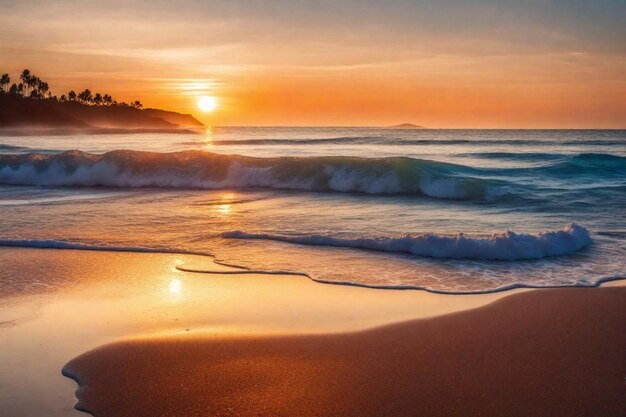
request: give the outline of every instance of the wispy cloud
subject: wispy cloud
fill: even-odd
[[[4,71],[17,72],[25,65],[54,82],[53,87],[59,89],[90,87],[107,90],[121,96],[144,97],[153,104],[190,109],[190,97],[199,94],[219,94],[232,103],[232,112],[222,117],[253,117],[272,119],[278,115],[300,111],[302,118],[312,117],[312,109],[327,116],[326,123],[351,117],[380,117],[388,111],[380,107],[391,104],[399,112],[419,108],[435,120],[450,120],[445,118],[474,107],[476,119],[487,120],[484,108],[473,103],[481,97],[493,97],[494,112],[509,107],[530,120],[540,104],[559,99],[569,108],[576,102],[579,110],[571,110],[572,117],[597,117],[601,110],[590,112],[585,97],[604,97],[595,103],[609,115],[626,111],[623,99],[626,69],[626,9],[615,1],[577,2],[528,0],[442,1],[392,0],[386,2],[277,0],[217,1],[113,0],[92,2],[24,0],[18,2],[0,0],[0,54]],[[363,103],[374,96],[381,97],[377,106]],[[367,108],[371,114],[364,116],[360,110]]]

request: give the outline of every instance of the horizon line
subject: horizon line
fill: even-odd
[[[399,130],[480,130],[578,130],[582,131],[603,130],[626,130],[626,126],[617,128],[606,127],[606,128],[565,127],[543,128],[526,127],[518,128],[481,127],[430,127],[408,128],[395,128],[394,125],[309,125],[301,125],[205,125],[206,128],[347,128],[376,129]]]

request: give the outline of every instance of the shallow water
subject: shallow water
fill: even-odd
[[[220,260],[258,270],[303,272],[317,279],[377,286],[421,287],[452,292],[488,290],[517,285],[587,285],[609,276],[626,276],[626,131],[399,130],[354,128],[216,128],[197,135],[156,134],[36,137],[0,137],[0,239],[7,245],[55,246],[50,240],[102,246],[151,248],[212,253]]]

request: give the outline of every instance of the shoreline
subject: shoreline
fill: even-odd
[[[626,340],[626,287],[592,289],[555,289],[514,294],[475,309],[385,326],[363,331],[330,335],[246,337],[185,336],[123,341],[103,346],[73,359],[64,368],[63,373],[79,383],[77,408],[99,415],[132,416],[270,415],[275,416],[324,416],[411,415],[448,416],[453,415],[524,416],[618,415],[623,412]]]
[[[429,293],[443,295],[486,295],[518,290],[547,289],[576,288],[598,288],[609,282],[626,281],[626,275],[614,275],[602,277],[595,281],[577,285],[539,285],[519,283],[488,289],[461,291],[451,291],[419,286],[379,285],[372,285],[364,283],[349,281],[339,281],[316,278],[305,272],[292,271],[256,270],[251,268],[220,260],[218,255],[209,252],[205,252],[170,249],[158,249],[146,247],[126,247],[104,246],[71,242],[59,240],[24,240],[0,239],[0,248],[52,250],[71,250],[120,253],[144,253],[197,256],[209,259],[218,268],[212,269],[203,269],[193,268],[177,265],[175,269],[192,274],[208,274],[233,275],[254,274],[259,275],[282,276],[304,277],[316,283],[323,284],[381,290],[392,290],[423,291]]]
[[[43,415],[54,417],[81,416],[73,410],[75,383],[61,375],[62,366],[76,356],[111,342],[133,338],[207,334],[219,337],[291,334],[338,334],[423,317],[430,317],[477,307],[506,296],[511,293],[479,295],[439,295],[421,291],[386,291],[350,286],[322,285],[300,276],[245,274],[234,276],[218,274],[190,274],[175,268],[184,264],[205,269],[229,269],[215,264],[209,258],[183,254],[138,253],[82,250],[48,250],[29,248],[1,247],[0,252],[0,337],[3,341],[0,353],[0,368],[6,370],[0,378],[0,403],[4,416]]]
[[[196,342],[205,349],[218,343],[264,341],[281,340],[274,348],[287,349],[286,340],[317,340],[316,344],[337,339],[364,337],[354,344],[365,347],[387,340],[384,350],[411,341],[423,346],[428,340],[406,336],[405,327],[415,322],[435,322],[453,316],[471,315],[524,294],[580,293],[583,301],[589,297],[583,294],[624,293],[626,281],[615,281],[598,288],[573,288],[538,290],[517,290],[479,295],[443,295],[420,291],[393,291],[343,285],[323,285],[301,276],[256,274],[248,271],[235,276],[222,274],[234,269],[214,263],[210,258],[178,253],[153,253],[82,250],[47,250],[31,248],[0,247],[0,262],[4,267],[0,272],[3,301],[0,305],[0,336],[3,340],[3,349],[0,353],[0,367],[8,370],[0,379],[0,401],[8,417],[45,414],[50,417],[81,416],[73,410],[75,382],[60,375],[63,365],[76,358],[119,344],[141,348],[181,342],[174,350]],[[397,326],[403,329],[393,339],[366,336]],[[190,265],[197,269],[216,270],[212,273],[196,274],[182,271],[181,265]],[[169,386],[158,386],[159,380],[145,380],[139,390],[149,386],[169,392]],[[318,358],[299,356],[297,366],[316,365]],[[346,370],[355,364],[340,361],[351,356],[337,355],[332,361]],[[382,351],[369,362],[377,362],[385,356]],[[473,321],[461,331],[475,328],[477,322]],[[112,367],[129,359],[118,357]],[[609,317],[626,317],[626,312],[620,312]],[[600,302],[600,310],[614,304]],[[252,363],[249,356],[242,355],[242,361]],[[211,354],[225,352],[220,347]],[[624,310],[625,301],[616,308]],[[146,363],[146,369],[155,368]]]

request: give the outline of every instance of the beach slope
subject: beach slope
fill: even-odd
[[[514,294],[480,308],[358,332],[328,335],[247,337],[203,336],[152,338],[114,343],[86,353],[67,363],[64,373],[80,382],[77,407],[100,416],[501,416],[624,416],[626,400],[626,287],[607,287],[592,289],[575,288],[538,290]]]

